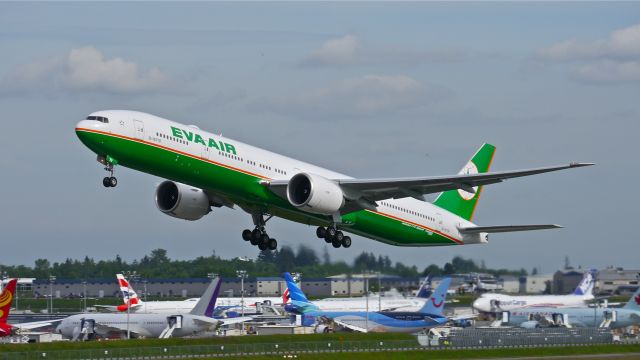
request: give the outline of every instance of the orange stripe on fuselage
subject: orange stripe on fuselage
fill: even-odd
[[[385,213],[377,211],[365,210],[367,211],[396,220],[408,223],[422,228],[434,233],[436,233],[455,242],[459,244],[464,244],[464,242],[449,235],[444,233],[428,227],[424,225],[417,223]]]

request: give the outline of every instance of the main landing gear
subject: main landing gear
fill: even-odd
[[[350,237],[346,236],[333,225],[328,227],[317,227],[316,234],[318,238],[323,238],[327,243],[331,243],[334,248],[344,247],[345,248],[349,248],[352,242]]]
[[[275,238],[270,238],[265,229],[265,224],[273,216],[269,216],[265,221],[262,213],[257,215],[252,215],[254,222],[255,226],[254,230],[246,229],[242,231],[242,237],[245,241],[249,241],[252,245],[257,246],[261,251],[268,250],[277,250],[277,242]]]
[[[110,176],[106,177],[103,178],[103,183],[104,187],[116,187],[117,185],[117,181],[116,177],[113,176],[114,170],[114,165],[108,162],[106,162],[105,166],[105,170],[109,172],[110,172]]]

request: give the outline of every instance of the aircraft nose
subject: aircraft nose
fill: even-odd
[[[487,299],[479,298],[473,302],[472,307],[476,309],[477,310],[487,312],[489,311],[487,304],[488,304],[486,300]]]

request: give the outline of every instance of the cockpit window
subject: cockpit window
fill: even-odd
[[[88,120],[94,120],[99,121],[105,123],[109,123],[109,122],[108,118],[100,116],[89,116],[85,119]]]

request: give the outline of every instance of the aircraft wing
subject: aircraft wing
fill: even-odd
[[[253,319],[254,318],[245,316],[246,317],[236,317],[230,318],[218,319],[222,324],[223,325],[228,325],[233,324],[240,323],[253,320]]]
[[[105,310],[109,312],[118,312],[118,306],[114,305],[94,305],[94,307],[101,310]]]
[[[339,320],[334,319],[333,322],[345,328],[355,331],[360,332],[365,332],[363,333],[369,332],[365,328],[351,324],[350,323]]]
[[[64,319],[58,319],[54,320],[50,320],[33,322],[20,323],[16,324],[11,324],[11,326],[20,330],[30,330],[39,328],[53,325],[58,323],[62,321]]]
[[[470,174],[462,174],[447,176],[400,178],[372,179],[333,179],[342,189],[348,201],[343,210],[342,214],[363,209],[375,210],[377,206],[376,201],[392,198],[396,199],[401,198],[412,197],[423,201],[422,195],[457,189],[461,189],[468,192],[475,193],[474,187],[498,183],[508,179],[592,165],[592,163],[571,163],[566,165],[507,171]],[[288,184],[288,180],[273,180],[264,182],[273,192],[286,199],[286,188]]]
[[[554,224],[546,224],[542,225],[515,225],[493,226],[488,226],[466,227],[459,228],[460,232],[465,234],[488,233],[513,232],[521,231],[540,230],[547,229],[562,228],[562,226]]]

